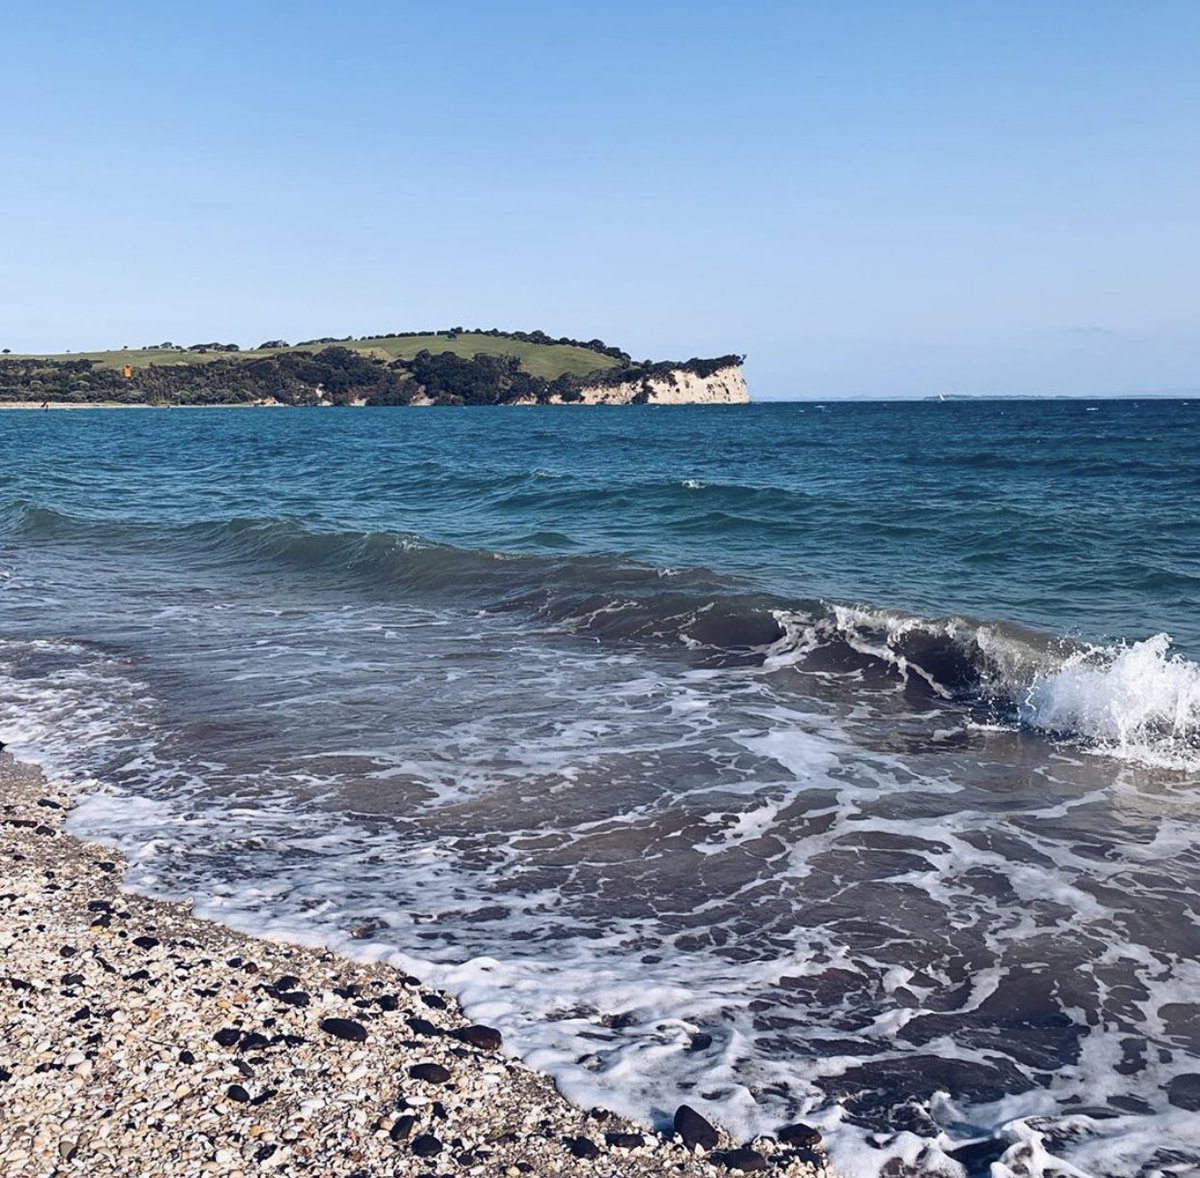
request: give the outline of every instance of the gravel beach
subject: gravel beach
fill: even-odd
[[[677,1133],[655,1133],[600,1110],[580,1110],[563,1099],[550,1080],[506,1056],[496,1031],[468,1025],[453,999],[387,967],[354,963],[325,952],[261,941],[194,918],[187,906],[147,900],[119,889],[124,865],[110,849],[77,840],[62,829],[69,796],[5,754],[0,756],[0,819],[5,851],[0,869],[0,1175],[248,1175],[260,1173],[338,1175],[711,1175],[767,1169],[777,1175],[826,1175],[818,1137],[802,1126],[745,1144],[714,1137],[706,1122],[676,1113]]]

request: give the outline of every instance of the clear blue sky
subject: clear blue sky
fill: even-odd
[[[933,392],[1110,393],[1200,388],[1200,4],[1192,0],[819,3],[504,0],[414,4],[381,0],[179,3],[15,0],[0,7],[0,345],[29,350],[350,334],[463,323],[602,337],[642,357],[743,352],[756,397],[910,395]]]

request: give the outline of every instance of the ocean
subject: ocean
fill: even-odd
[[[197,912],[241,929],[391,962],[449,989],[573,1099],[661,1124],[684,1101],[744,1138],[799,1119],[821,1128],[836,1166],[849,1178],[907,1171],[1009,1175],[1186,1175],[1200,1163],[1200,401],[992,401],[596,409],[91,411],[0,413],[0,740],[75,788],[74,832],[118,846],[129,859],[127,886],[152,896],[193,899]]]

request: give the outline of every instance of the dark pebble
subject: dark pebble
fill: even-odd
[[[502,1041],[502,1035],[498,1030],[484,1025],[472,1025],[450,1032],[458,1040],[485,1051],[495,1051],[500,1048]]]
[[[1166,1086],[1167,1095],[1169,1103],[1175,1107],[1189,1111],[1200,1111],[1200,1073],[1183,1073],[1173,1077]]]
[[[410,1076],[415,1079],[434,1084],[443,1084],[449,1082],[452,1074],[442,1065],[432,1062],[427,1062],[412,1066],[408,1070]]]
[[[431,1157],[440,1154],[443,1147],[442,1142],[436,1137],[430,1134],[421,1134],[412,1141],[411,1150],[418,1157]]]
[[[43,798],[38,800],[36,804],[41,807],[50,809],[61,810],[63,807],[57,802],[50,799]],[[0,745],[0,749],[4,746]]]
[[[60,983],[65,986],[78,986],[83,984],[85,979],[83,974],[75,973],[70,973],[63,976]]]
[[[289,991],[282,991],[276,992],[275,997],[280,1001],[286,1004],[296,1007],[307,1007],[310,1002],[310,997],[308,993],[300,990],[293,990]]]
[[[626,1149],[639,1148],[645,1144],[643,1136],[637,1133],[612,1132],[604,1134],[606,1142],[610,1147]]]
[[[189,1050],[183,1049],[185,1050],[180,1051],[178,1058],[180,1062],[186,1065],[190,1065],[195,1063],[195,1055]]]
[[[431,1037],[436,1037],[442,1034],[440,1028],[428,1020],[420,1017],[409,1017],[404,1020],[415,1034]]]
[[[390,1140],[397,1142],[408,1139],[416,1123],[416,1118],[412,1115],[403,1115],[396,1120],[389,1131]]]
[[[0,1083],[9,1081],[12,1077],[12,1072],[4,1068],[0,1068]]]
[[[61,956],[65,958],[73,957],[77,952],[77,948],[67,945],[63,945],[59,951]]]
[[[811,1148],[821,1143],[822,1138],[819,1131],[803,1123],[795,1123],[783,1127],[774,1135],[780,1143]]]
[[[718,1135],[716,1130],[707,1120],[688,1105],[680,1105],[674,1116],[673,1125],[675,1132],[679,1134],[688,1150],[698,1146],[707,1151],[712,1149],[718,1144]]]
[[[706,1032],[702,1032],[693,1036],[686,1049],[689,1052],[695,1053],[707,1050],[713,1044],[713,1036]]]
[[[367,1040],[367,1031],[361,1024],[353,1020],[338,1018],[327,1018],[320,1021],[320,1028],[327,1033],[337,1038],[350,1041],[361,1042]]]
[[[763,1155],[754,1150],[747,1148],[738,1148],[726,1152],[720,1156],[719,1160],[730,1170],[749,1172],[767,1169],[767,1160]]]
[[[572,1155],[579,1159],[592,1159],[600,1156],[600,1149],[594,1142],[587,1138],[583,1136],[564,1139],[564,1144]]]
[[[425,993],[420,996],[424,1004],[431,1008],[445,1010],[447,1007],[445,1000],[435,993]]]
[[[213,1040],[223,1047],[230,1047],[237,1043],[241,1037],[242,1033],[239,1029],[232,1027],[227,1027],[221,1029],[213,1035]]]
[[[244,1103],[249,1102],[250,1098],[249,1094],[243,1086],[235,1084],[230,1084],[226,1090],[226,1094],[230,1099],[240,1103]]]
[[[393,1012],[397,1010],[399,1006],[398,998],[395,995],[387,994],[379,997],[376,1001],[380,1009],[386,1012]]]
[[[98,912],[109,913],[113,910],[110,902],[100,899],[92,900],[87,903],[87,909],[92,912]]]
[[[238,1059],[234,1061],[234,1065],[241,1075],[246,1078],[252,1078],[255,1074],[253,1068],[243,1060]]]
[[[271,1089],[267,1089],[252,1099],[250,1103],[255,1106],[261,1105],[276,1094],[277,1090]]]
[[[109,861],[100,861],[96,864],[99,869],[109,873],[113,873],[117,870],[115,862]]]
[[[260,1050],[270,1046],[271,1042],[266,1036],[260,1033],[251,1031],[243,1034],[238,1045],[240,1051],[247,1052],[254,1050]]]
[[[157,947],[160,943],[157,938],[150,936],[140,936],[133,939],[133,944],[145,950],[149,950]]]
[[[262,1162],[267,1160],[274,1155],[278,1148],[277,1144],[266,1144],[259,1147],[255,1152],[254,1157],[256,1161]]]
[[[274,983],[274,988],[281,991],[287,991],[295,989],[299,985],[300,979],[293,975],[287,975],[285,974],[276,979]]]

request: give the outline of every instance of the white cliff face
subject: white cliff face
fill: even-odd
[[[740,366],[733,365],[717,370],[706,378],[682,369],[674,369],[665,375],[644,381],[632,381],[612,386],[584,386],[580,391],[582,400],[565,403],[554,397],[547,403],[585,405],[628,405],[645,389],[649,392],[648,404],[747,404],[750,400]],[[526,397],[501,403],[511,407],[538,405],[536,398]],[[408,403],[412,406],[431,406],[435,402],[423,393]]]
[[[709,376],[703,377],[682,369],[676,369],[662,377],[610,386],[587,386],[581,389],[583,400],[575,403],[620,405],[629,404],[645,387],[649,394],[648,404],[745,404],[750,400],[740,366],[732,365],[716,371]]]

